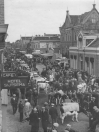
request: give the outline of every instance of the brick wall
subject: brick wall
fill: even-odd
[[[4,24],[4,0],[0,0],[0,24]]]

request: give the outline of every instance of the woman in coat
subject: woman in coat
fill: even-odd
[[[31,132],[38,132],[39,130],[39,118],[40,120],[38,112],[36,108],[34,108],[31,113],[29,117],[31,128]]]

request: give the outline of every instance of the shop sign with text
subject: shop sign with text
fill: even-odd
[[[26,77],[22,76],[20,77],[9,77],[11,78],[7,77],[2,77],[1,80],[1,88],[4,89],[9,89],[12,88],[10,89],[20,88],[24,88],[28,87],[29,77],[25,76]]]

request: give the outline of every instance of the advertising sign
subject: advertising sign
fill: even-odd
[[[9,72],[1,72],[1,77],[5,78],[6,77],[15,77],[16,76],[16,72],[11,71]]]
[[[22,88],[26,88],[28,86],[29,78],[30,77],[24,76],[26,77],[22,76],[21,76],[19,77],[1,77],[1,88],[4,89],[9,89]]]

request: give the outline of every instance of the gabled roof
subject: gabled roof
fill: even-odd
[[[88,17],[88,15],[91,11],[87,12],[85,12],[85,13],[79,16],[80,20],[81,23],[87,15]]]
[[[82,23],[83,21],[92,11],[93,10],[95,10],[99,13],[96,8],[94,8],[90,11],[88,12],[83,13],[85,14],[77,15],[70,15],[68,13],[66,17],[67,20],[69,18],[67,16],[69,15],[70,19],[71,19],[71,23],[74,27],[75,26]],[[66,19],[65,21],[62,26],[61,28],[67,28],[65,27],[66,23]]]
[[[79,15],[70,15],[71,22],[73,25],[77,25],[79,22]]]
[[[99,38],[97,38],[92,44],[87,47],[99,47]]]

